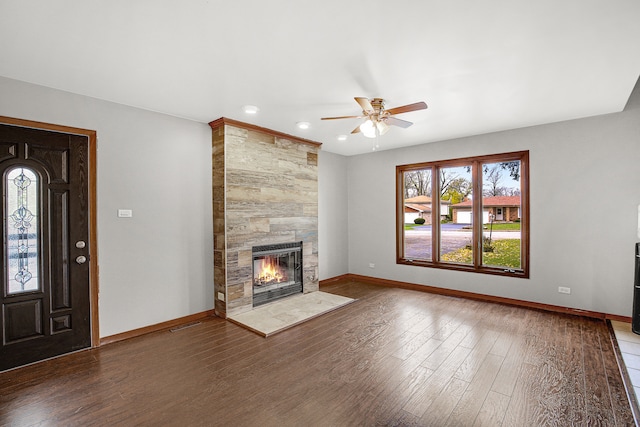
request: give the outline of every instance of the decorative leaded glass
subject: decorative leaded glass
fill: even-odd
[[[30,168],[18,167],[9,170],[6,176],[5,188],[7,189],[5,203],[7,215],[5,223],[5,231],[7,238],[6,245],[8,294],[13,294],[31,291],[39,289],[38,271],[39,259],[39,245],[38,188],[39,184],[37,175]]]

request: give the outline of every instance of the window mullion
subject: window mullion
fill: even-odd
[[[405,239],[406,239],[404,231],[404,190],[405,186],[404,173],[402,169],[396,167],[396,184],[397,182],[396,195],[396,247],[397,261],[406,257],[405,250]]]
[[[482,263],[482,249],[483,221],[482,202],[483,190],[481,172],[482,174],[482,169],[481,164],[477,161],[472,162],[472,176],[473,200],[472,198],[473,212],[472,243],[474,248],[473,255],[473,264],[476,269],[480,267]]]
[[[432,233],[432,262],[440,262],[440,223],[439,219],[440,197],[441,190],[440,185],[440,166],[435,166],[431,169],[432,177],[432,213],[432,223],[431,227]]]

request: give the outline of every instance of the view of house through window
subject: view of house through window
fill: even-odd
[[[440,239],[440,261],[463,264],[473,264],[473,237],[472,233],[473,217],[473,205],[458,214],[456,221],[451,220],[455,207],[464,202],[472,200],[473,196],[472,164],[460,166],[439,168],[439,190],[441,202],[448,202],[451,214],[448,211],[447,215],[439,217]]]
[[[528,187],[528,152],[517,152],[486,156],[398,166],[397,171],[398,263],[528,277]]]
[[[431,187],[432,189],[431,168],[422,169],[404,172],[404,201],[403,199],[404,213],[403,218],[406,235],[410,237],[405,240],[406,251],[412,259],[430,260],[432,256],[432,236],[431,232],[432,218],[432,206]]]
[[[506,163],[486,163],[482,164],[483,197],[482,202],[483,210],[482,265],[519,269],[521,265],[521,185],[519,177],[520,161],[513,161]],[[514,177],[509,173],[516,170],[518,174]]]

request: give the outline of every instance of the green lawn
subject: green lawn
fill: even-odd
[[[520,230],[522,225],[518,222],[514,222],[512,223],[494,223],[492,227],[492,231],[501,231],[516,230]],[[484,224],[485,230],[486,231],[488,231],[491,227],[489,224]]]
[[[517,231],[521,230],[520,223],[494,223],[492,230],[495,231],[507,231],[511,230],[513,231]],[[412,223],[404,223],[404,230],[410,230],[419,225],[418,224]],[[489,231],[490,227],[488,223],[483,226],[485,227],[484,231]]]
[[[520,239],[506,239],[504,240],[494,240],[492,243],[494,250],[493,252],[483,252],[483,265],[516,268],[520,268]],[[455,251],[442,255],[441,259],[444,261],[468,264],[472,264],[472,253],[471,249],[462,248]]]

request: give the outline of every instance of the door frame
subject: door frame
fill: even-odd
[[[99,347],[100,343],[98,305],[99,300],[98,297],[99,292],[98,277],[97,228],[97,186],[96,182],[97,174],[97,132],[94,130],[90,130],[22,119],[0,116],[0,123],[9,125],[85,136],[88,138],[89,176],[88,194],[89,206],[89,277],[91,332],[91,348]]]

